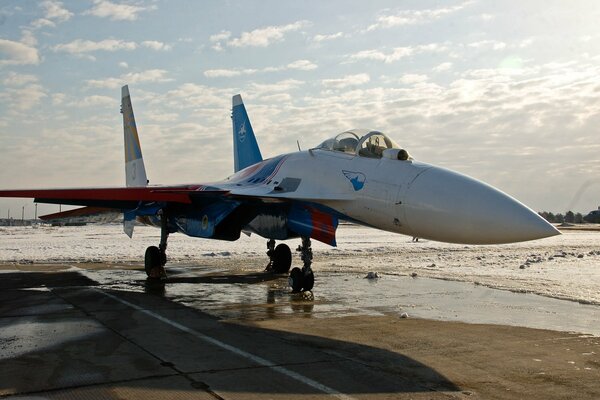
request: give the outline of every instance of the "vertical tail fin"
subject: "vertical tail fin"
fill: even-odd
[[[235,172],[262,161],[262,156],[241,96],[238,94],[232,97],[232,112],[233,132],[234,154],[234,170]]]
[[[126,85],[122,87],[122,97],[121,112],[123,115],[124,137],[125,160],[126,186],[131,187],[138,187],[147,186],[148,181],[142,156],[141,148],[136,125],[130,96],[128,86]]]
[[[126,184],[127,187],[140,187],[147,186],[148,182],[142,155],[141,148],[136,125],[130,96],[128,86],[126,85],[122,87],[122,95],[121,112],[123,115],[124,137],[125,162]],[[135,211],[124,211],[123,228],[125,233],[131,238],[133,234],[136,216]]]

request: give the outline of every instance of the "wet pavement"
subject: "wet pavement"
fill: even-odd
[[[315,293],[308,296],[290,293],[286,277],[261,272],[253,273],[239,273],[207,267],[179,266],[170,269],[166,284],[151,285],[136,271],[107,272],[102,270],[86,271],[86,275],[111,288],[132,291],[142,291],[162,296],[169,300],[203,311],[222,319],[258,320],[283,317],[293,314],[309,318],[324,318],[354,315],[399,315],[404,312],[414,317],[441,320],[508,325],[600,335],[600,306],[584,304],[526,293],[516,293],[468,283],[436,279],[380,274],[380,279],[366,279],[364,274],[321,272],[316,275]]]
[[[464,283],[387,275],[373,281],[354,274],[318,273],[314,294],[290,294],[285,277],[262,273],[244,273],[204,267],[180,265],[169,269],[169,277],[165,283],[147,282],[140,270],[98,265],[65,266],[63,270],[27,272],[4,270],[0,275],[0,396],[14,395],[41,398],[198,398],[202,399],[389,398],[567,398],[596,398],[600,397],[600,339],[580,333],[600,334],[600,307],[530,295],[501,291]],[[409,319],[400,319],[401,312],[408,312]]]

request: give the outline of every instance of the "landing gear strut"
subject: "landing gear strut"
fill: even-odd
[[[291,267],[292,257],[291,251],[289,247],[285,244],[281,243],[275,247],[275,240],[271,239],[267,243],[267,254],[269,257],[269,262],[265,270],[267,271],[271,271],[275,273],[287,273]]]
[[[166,278],[166,273],[164,268],[167,259],[166,256],[167,242],[169,234],[168,227],[168,219],[164,210],[160,210],[161,232],[161,238],[159,246],[151,246],[146,249],[145,256],[145,270],[148,278],[155,279],[159,279]]]
[[[301,258],[303,262],[303,268],[301,269],[297,267],[293,268],[289,277],[289,285],[295,293],[303,291],[311,291],[314,285],[314,274],[311,268],[312,260],[313,256],[311,246],[311,242],[309,237],[302,237],[302,244],[297,249],[297,251],[301,252]]]

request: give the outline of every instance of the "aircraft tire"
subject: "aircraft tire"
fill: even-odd
[[[303,275],[303,290],[306,291],[310,291],[313,289],[314,285],[314,274],[312,270],[313,269],[308,269],[308,271],[304,272]]]
[[[145,256],[145,265],[144,263],[146,273],[150,277],[154,269],[158,267],[159,269],[162,265],[161,264],[162,260],[161,253],[157,246],[151,246],[146,249]]]
[[[304,274],[300,268],[296,267],[291,270],[290,275],[288,280],[289,284],[289,286],[293,289],[291,290],[295,293],[301,292],[304,282]]]
[[[274,249],[272,269],[274,273],[287,273],[290,269],[292,261],[292,254],[290,249],[288,245],[281,243]]]

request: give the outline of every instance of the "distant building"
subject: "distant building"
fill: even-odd
[[[0,226],[30,226],[34,224],[39,223],[39,220],[29,219],[25,220],[9,218],[0,218]]]

